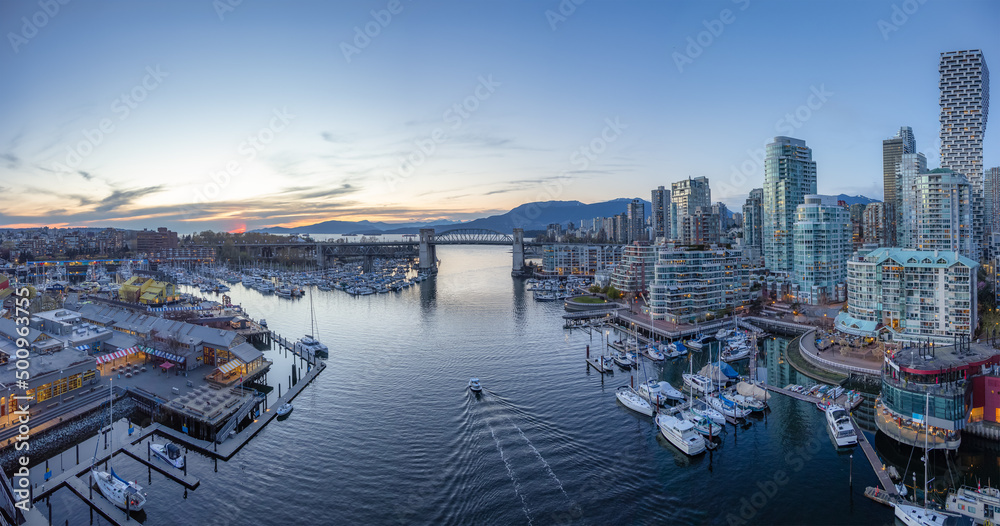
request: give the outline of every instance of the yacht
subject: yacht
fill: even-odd
[[[696,430],[694,425],[690,422],[671,415],[661,413],[656,416],[656,423],[662,435],[676,447],[686,454],[690,456],[698,455],[706,450],[706,445],[704,437]]]
[[[826,411],[826,418],[829,430],[838,447],[843,447],[856,445],[858,441],[855,429],[847,413],[844,408],[838,405],[830,405]]]
[[[159,444],[150,442],[149,447],[150,450],[153,454],[169,463],[179,469],[183,469],[185,464],[185,457],[181,455],[180,448],[176,445],[171,443],[163,444]]]
[[[717,388],[709,377],[703,375],[697,374],[684,373],[682,376],[685,386],[686,385],[699,394],[707,394],[712,392]]]
[[[707,399],[708,404],[714,409],[727,417],[734,418],[744,418],[751,413],[749,410],[741,409],[738,405],[722,396],[708,396]]]
[[[908,526],[963,526],[967,525],[971,526],[975,523],[972,518],[946,512],[928,509],[917,505],[906,503],[897,503],[895,506],[895,517]]]
[[[645,350],[645,355],[649,358],[656,361],[661,361],[665,360],[665,356],[658,350],[652,346],[648,346]]]
[[[691,405],[690,410],[697,415],[702,416],[709,419],[720,426],[724,426],[726,422],[725,416],[714,409],[702,400],[694,400]]]
[[[621,367],[627,369],[629,369],[635,366],[635,362],[629,357],[627,353],[620,351],[618,351],[614,353],[613,352],[612,357],[615,363]]]
[[[725,425],[720,425],[710,418],[700,415],[689,409],[685,409],[676,413],[679,417],[692,423],[697,431],[704,436],[709,437],[719,436]]]
[[[478,393],[482,391],[482,387],[480,382],[478,378],[474,377],[470,379],[468,386],[471,391]]]
[[[328,347],[317,340],[311,335],[305,335],[297,341],[294,345],[295,350],[300,354],[305,354],[308,356],[315,356],[324,357],[329,355],[329,351]]]
[[[626,407],[637,412],[651,417],[653,413],[653,408],[651,404],[634,390],[627,386],[621,386],[616,391],[616,396],[619,402]]]
[[[660,381],[650,380],[640,384],[638,390],[639,395],[651,401],[656,400],[659,405],[663,405],[667,400],[680,401],[685,401],[684,394],[665,381]]]
[[[992,487],[978,488],[962,487],[956,491],[950,491],[945,502],[946,510],[952,512],[972,518],[978,524],[984,524],[988,521],[995,521],[996,513],[1000,506],[1000,490]]]
[[[698,336],[686,342],[687,346],[688,347],[695,350],[701,350],[705,344],[709,343],[710,337],[705,335],[699,334]]]

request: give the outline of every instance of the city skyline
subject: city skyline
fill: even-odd
[[[296,4],[293,9],[246,4],[92,5],[61,4],[53,14],[35,4],[3,5],[2,29],[9,42],[0,59],[16,82],[0,103],[7,118],[0,127],[0,166],[7,205],[0,226],[149,227],[164,225],[181,232],[304,225],[329,220],[401,221],[473,218],[503,212],[525,202],[555,200],[603,201],[620,197],[648,197],[651,189],[691,177],[707,176],[715,201],[739,211],[750,190],[764,184],[763,145],[781,134],[803,140],[813,150],[819,194],[860,194],[882,200],[882,142],[903,126],[912,126],[931,167],[938,167],[938,65],[942,51],[981,49],[988,65],[1000,52],[988,22],[1000,9],[992,3],[920,4],[908,14],[892,2],[855,2],[849,11],[824,2],[788,9],[785,3],[740,1],[670,6],[562,2],[467,6],[385,1],[351,5]],[[986,130],[983,168],[1000,165],[1000,151]],[[783,61],[764,60],[773,50],[782,50]],[[802,23],[819,16],[823,26]]]

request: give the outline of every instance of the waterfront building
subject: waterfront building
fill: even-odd
[[[623,245],[579,244],[573,244],[548,244],[543,246],[543,269],[546,274],[555,275],[594,275],[600,270],[614,266],[622,259]]]
[[[958,337],[972,337],[977,324],[977,303],[976,274],[978,263],[953,251],[926,251],[882,247],[869,252],[859,251],[847,264],[847,311],[838,314],[835,321],[837,329],[850,334],[872,337],[884,332],[893,340],[951,342]]]
[[[905,126],[900,128],[896,135],[889,139],[883,140],[883,175],[884,203],[883,212],[887,215],[883,222],[888,230],[884,236],[887,242],[882,246],[896,246],[897,217],[900,195],[897,182],[897,170],[903,155],[916,153],[915,138],[911,128]]]
[[[885,212],[884,203],[880,202],[874,202],[865,205],[862,220],[863,224],[862,228],[863,234],[863,244],[872,244],[878,246],[889,246],[889,241],[886,236],[887,230],[885,223],[888,216]]]
[[[812,159],[812,153],[803,140],[779,136],[766,146],[765,169],[765,178],[763,192],[763,250],[766,267],[773,272],[792,272],[794,266],[793,257],[794,245],[792,232],[795,219],[796,207],[804,202],[805,196],[816,193],[816,164]]]
[[[673,225],[672,229],[673,235],[670,239],[681,239],[680,227],[683,216],[694,213],[695,209],[699,207],[708,210],[711,206],[711,192],[708,177],[702,176],[693,178],[689,176],[689,179],[671,183],[671,198],[673,206],[672,215]]]
[[[968,381],[979,373],[981,367],[995,362],[998,357],[969,353],[967,340],[957,347],[939,348],[928,345],[913,345],[886,356],[882,367],[881,394],[875,405],[875,423],[879,430],[897,442],[922,449],[926,445],[935,449],[957,450],[961,442],[961,431],[966,425],[974,382]]]
[[[916,187],[919,174],[928,173],[926,158],[923,153],[905,153],[900,156],[900,160],[896,164],[896,171],[897,191],[895,208],[896,238],[895,246],[906,248],[918,248],[916,241],[918,230],[918,224],[917,210],[921,208],[917,197],[923,194]],[[880,246],[890,246],[888,243]],[[885,214],[889,215],[888,209]]]
[[[179,300],[180,297],[174,284],[141,276],[132,276],[119,288],[119,298],[126,302],[139,303],[146,305],[158,305]]]
[[[671,212],[672,208],[671,191],[660,185],[657,189],[652,190],[651,201],[651,215],[654,234],[654,238],[670,239],[672,234],[670,230],[673,221]]]
[[[975,251],[970,257],[979,258],[978,248],[984,241],[983,168],[983,139],[987,124],[989,105],[989,72],[981,49],[941,52],[939,68],[940,108],[940,166],[967,177],[972,191],[971,203],[973,211],[973,234],[976,240]]]
[[[649,284],[653,282],[657,247],[647,242],[640,241],[625,246],[622,253],[621,261],[614,269],[611,275],[611,285],[623,293],[647,293]]]
[[[846,262],[851,252],[851,224],[849,211],[836,204],[835,198],[811,195],[805,197],[805,203],[798,206],[794,231],[794,280],[793,293],[799,301],[812,306],[845,300],[844,280],[846,273]]]
[[[640,199],[636,198],[629,203],[627,209],[627,243],[644,240],[648,240],[646,233],[645,212],[644,202]]]
[[[755,247],[759,250],[762,249],[763,242],[762,238],[763,234],[763,188],[756,188],[751,190],[743,207],[743,238],[747,247]]]
[[[673,323],[693,323],[747,306],[751,302],[750,283],[750,264],[740,250],[712,246],[708,248],[669,245],[660,249],[656,260],[654,277],[650,287],[652,316],[658,320],[667,320]]]

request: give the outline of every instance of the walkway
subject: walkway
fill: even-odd
[[[889,493],[892,497],[899,498],[899,493],[886,471],[883,464],[865,435],[852,416],[851,421],[858,439],[858,443],[862,448],[876,475],[885,492]]]

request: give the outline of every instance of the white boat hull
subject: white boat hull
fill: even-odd
[[[703,453],[706,449],[705,439],[695,430],[693,424],[670,415],[661,414],[656,417],[656,422],[661,434],[672,444],[687,455],[694,456]]]
[[[107,472],[91,469],[91,482],[96,483],[100,491],[109,502],[124,510],[133,511],[141,511],[146,501],[144,494],[142,496],[142,487],[134,483],[127,483]]]
[[[653,416],[653,409],[651,404],[646,400],[641,397],[634,391],[627,387],[625,388],[619,388],[616,392],[616,396],[619,402],[626,407],[634,411],[647,416]]]
[[[167,462],[176,468],[183,469],[185,462],[185,457],[181,456],[175,459],[171,459],[167,453],[164,445],[160,444],[150,443],[149,448],[152,453],[161,459]]]

